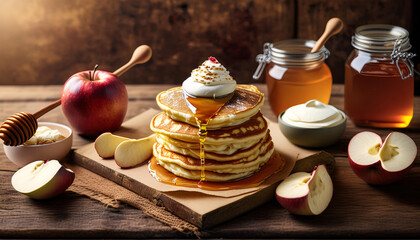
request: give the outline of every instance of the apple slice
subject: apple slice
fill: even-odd
[[[377,134],[369,131],[365,131],[355,135],[350,141],[348,147],[348,153],[350,165],[356,175],[365,181],[370,184],[378,185],[389,184],[398,181],[406,175],[413,164],[417,154],[417,147],[415,143],[410,137],[403,133],[399,132],[391,132],[382,144],[382,138]]]
[[[298,172],[291,175],[282,181],[278,186],[276,190],[276,198],[279,203],[293,214],[302,215],[318,215],[326,209],[332,199],[333,191],[333,184],[330,176],[325,166],[326,165],[319,165],[313,170],[312,174],[304,172]]]
[[[123,142],[119,144],[115,151],[115,155],[114,157],[116,164],[122,168],[130,168],[138,165],[142,163],[151,157],[153,152],[153,145],[155,142],[155,133],[147,137],[139,139],[131,139]]]
[[[97,137],[94,144],[95,149],[99,156],[103,158],[112,158],[118,145],[124,141],[130,140],[127,138],[111,134],[110,132],[106,132]]]
[[[73,183],[75,176],[74,172],[72,170],[64,168],[57,160],[47,160],[45,161],[35,161],[19,169],[13,176],[11,181],[12,185],[17,191],[35,199],[45,199],[57,196],[63,192]]]

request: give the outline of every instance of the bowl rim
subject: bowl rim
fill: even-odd
[[[282,117],[287,110],[285,110],[278,115],[278,120],[279,124],[281,124],[291,128],[303,130],[313,130],[330,129],[338,127],[346,124],[347,120],[347,115],[341,110],[337,108],[336,109],[343,117],[343,121],[337,125],[325,127],[304,127],[294,126],[284,121],[283,121]]]
[[[72,137],[73,133],[72,129],[68,126],[64,124],[52,122],[38,122],[38,128],[40,125],[49,126],[58,126],[68,130],[69,133],[67,137],[66,135],[65,138],[58,141],[53,142],[49,143],[42,144],[28,145],[20,144],[22,145],[12,146],[4,145],[4,142],[3,145],[5,147],[11,147],[16,148],[18,147],[23,148],[21,147],[28,148],[33,148],[47,146],[60,143],[67,140]]]

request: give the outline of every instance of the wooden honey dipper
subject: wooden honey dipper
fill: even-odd
[[[5,120],[0,127],[0,137],[3,141],[5,145],[16,146],[22,144],[32,137],[35,133],[38,127],[37,119],[58,106],[61,105],[61,99],[59,99],[54,102],[43,108],[33,114],[24,112],[15,113]],[[123,66],[116,70],[113,74],[119,77],[128,70],[135,65],[147,62],[151,58],[152,52],[150,47],[146,45],[141,45],[135,49],[130,60]]]
[[[314,46],[311,50],[312,53],[321,50],[321,49],[329,39],[331,37],[339,33],[343,28],[343,23],[341,19],[337,18],[331,18],[327,23],[323,34],[321,36],[317,41]]]

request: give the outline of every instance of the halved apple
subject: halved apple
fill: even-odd
[[[95,149],[99,156],[103,158],[110,158],[114,157],[114,154],[116,149],[119,144],[125,141],[129,140],[129,138],[127,138],[115,135],[110,133],[111,132],[106,132],[97,137],[94,144]]]
[[[378,185],[389,184],[398,181],[406,175],[411,167],[417,155],[417,147],[415,143],[410,137],[403,133],[399,132],[391,132],[382,144],[382,138],[376,133],[368,131],[357,133],[350,141],[348,147],[348,154],[350,165],[356,175],[365,181],[370,184]]]
[[[119,144],[115,151],[115,156],[114,156],[116,164],[122,168],[130,168],[138,165],[142,163],[151,157],[153,152],[153,145],[155,142],[155,133],[147,137],[139,139],[131,139],[123,142]]]
[[[330,176],[325,166],[326,165],[318,165],[313,171],[312,173],[298,172],[290,175],[280,183],[276,190],[276,199],[283,207],[291,212],[291,213],[299,215],[319,215],[326,209],[332,199],[333,191],[333,184]]]
[[[72,170],[64,168],[57,160],[47,160],[45,161],[35,161],[19,169],[13,176],[11,181],[12,185],[17,191],[35,199],[45,199],[57,196],[63,192],[73,183],[75,176],[74,172]]]

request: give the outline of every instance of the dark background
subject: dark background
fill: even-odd
[[[62,84],[74,73],[92,68],[97,62],[102,70],[113,71],[129,60],[132,52],[138,45],[147,44],[153,48],[153,56],[150,62],[134,68],[121,77],[126,84],[180,83],[200,64],[209,56],[215,56],[230,71],[232,76],[240,83],[253,83],[252,75],[256,68],[255,56],[261,52],[264,42],[275,42],[291,38],[316,39],[321,35],[328,20],[333,17],[341,17],[346,25],[342,33],[332,38],[326,45],[331,54],[327,62],[332,70],[335,83],[342,83],[344,79],[344,62],[352,49],[350,41],[356,27],[361,25],[379,23],[398,25],[409,30],[411,42],[414,46],[412,52],[419,53],[420,32],[418,27],[419,17],[415,13],[420,11],[419,4],[414,0],[237,0],[203,1],[199,0],[0,0],[0,84]],[[417,63],[420,56],[415,59]]]

